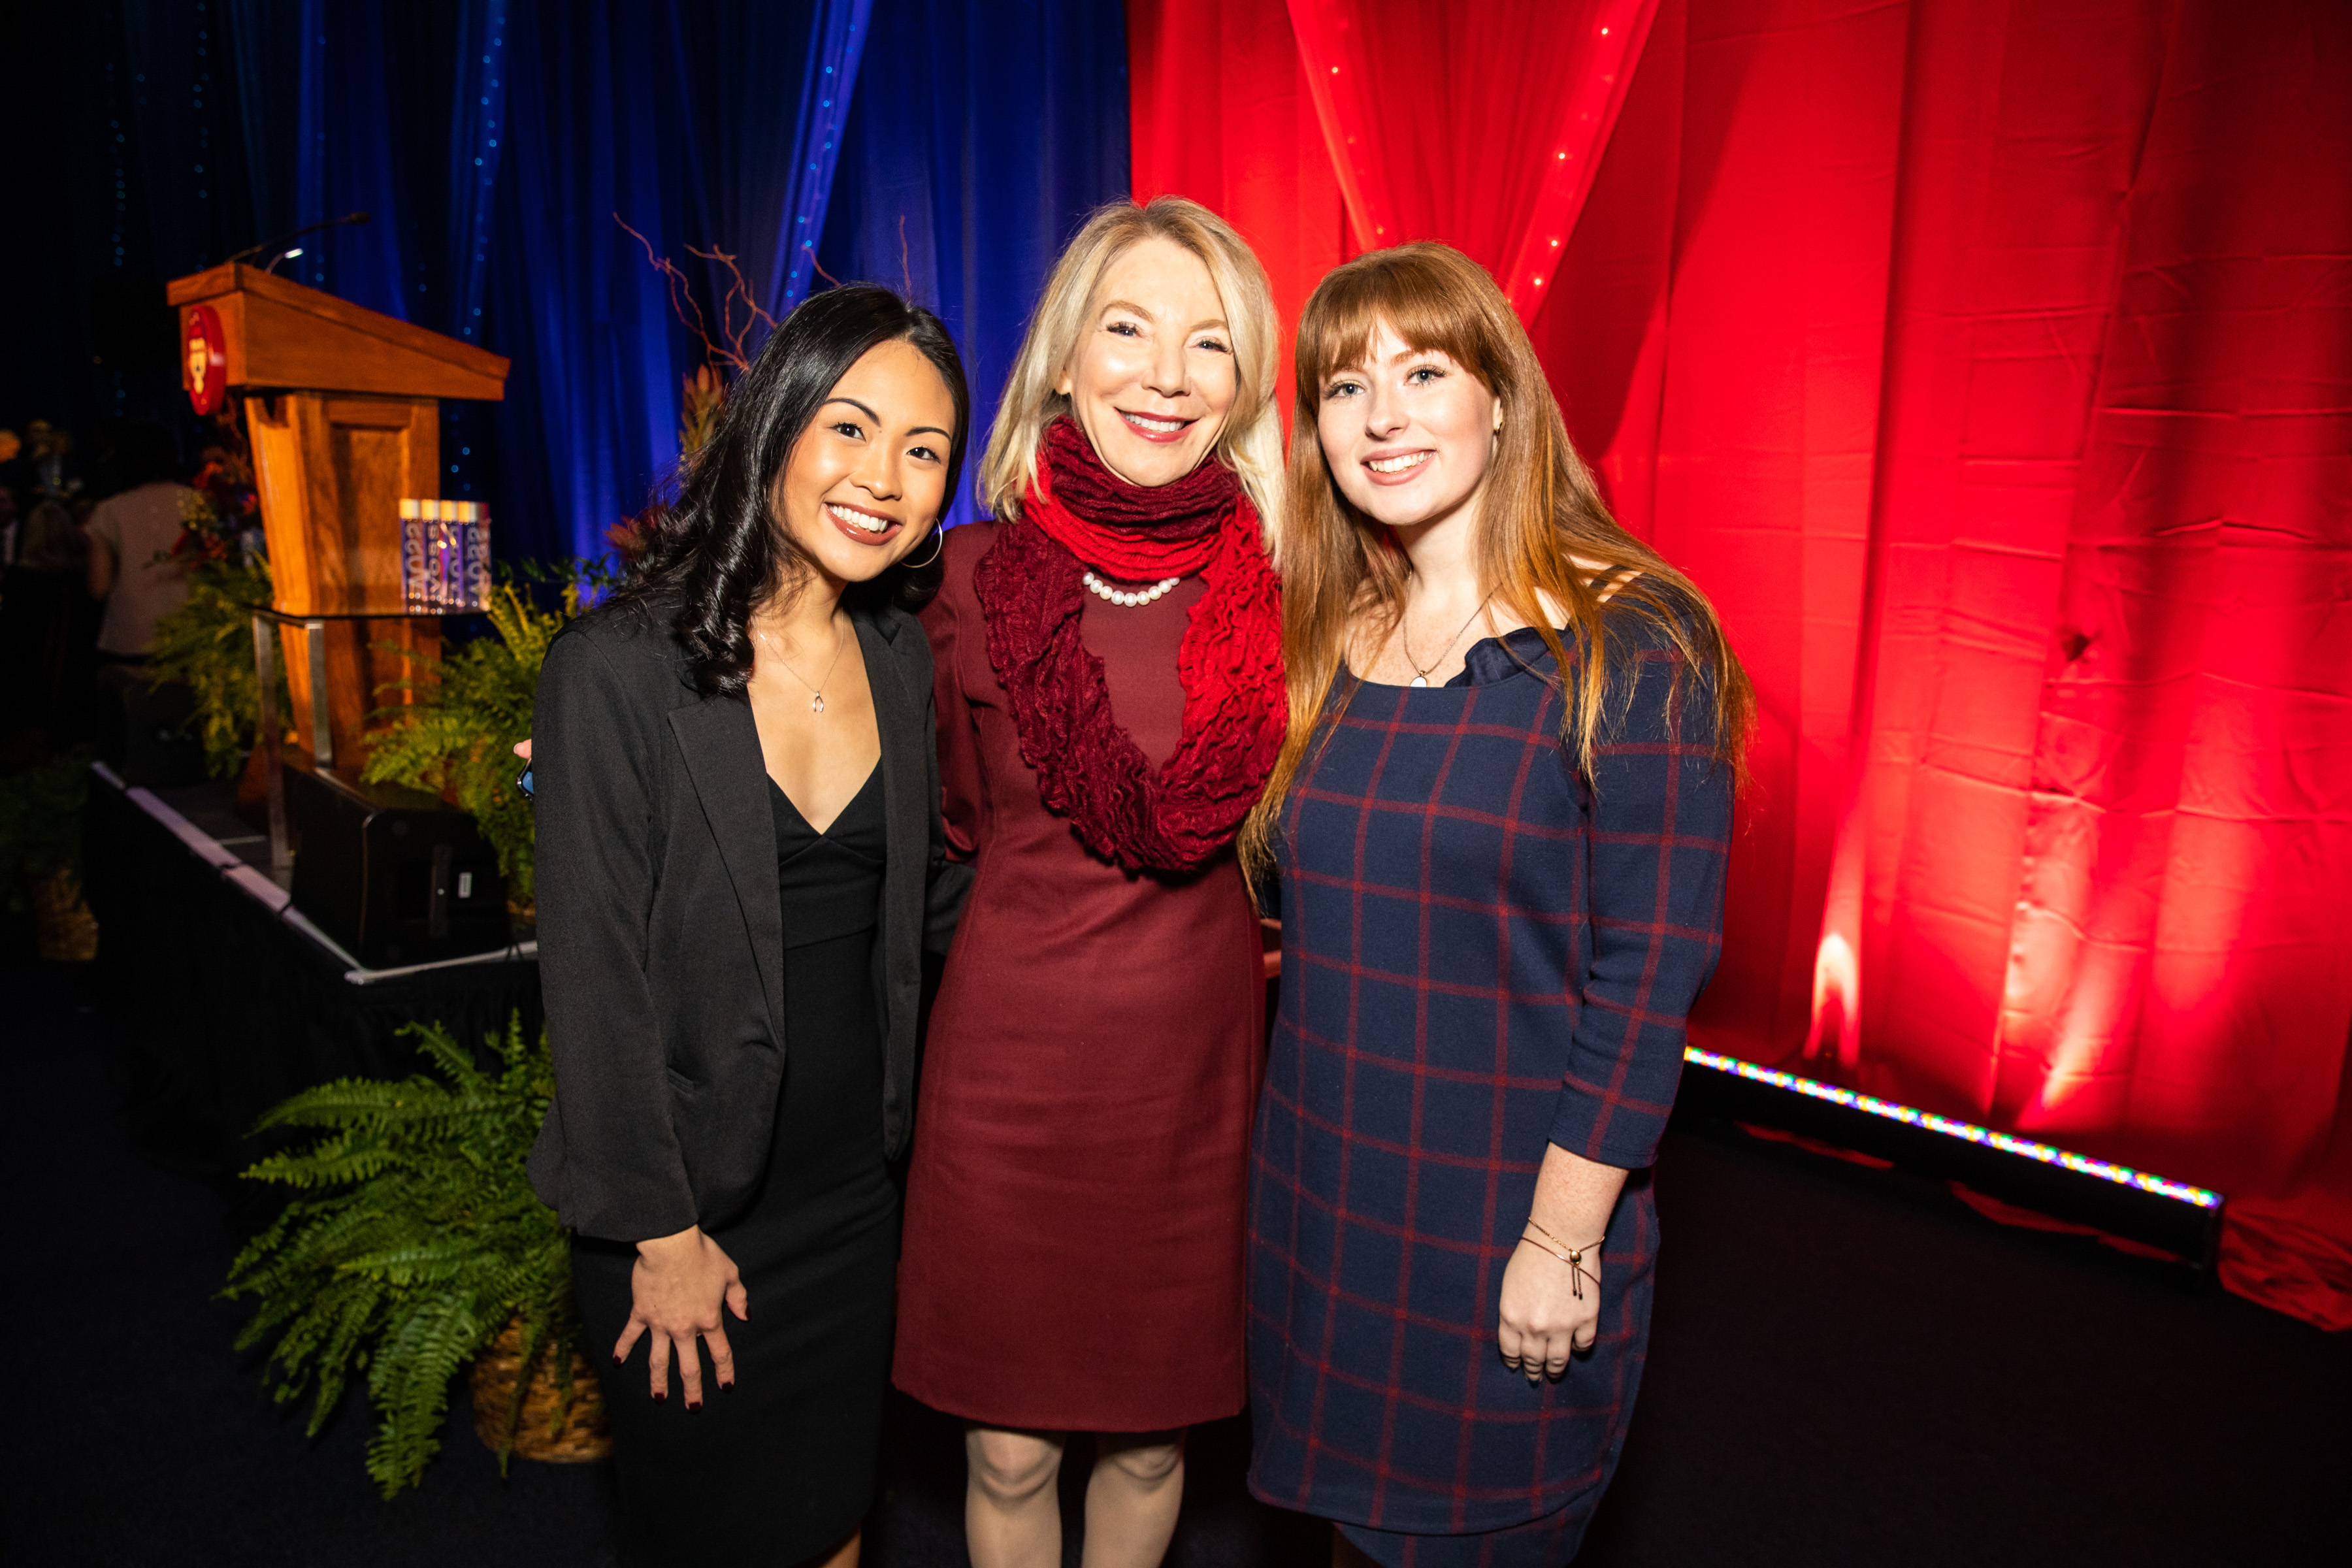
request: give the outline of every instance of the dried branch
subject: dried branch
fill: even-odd
[[[669,258],[656,255],[646,238],[614,213],[614,222],[641,244],[651,265],[665,277],[675,315],[701,342],[709,363],[730,367],[737,374],[749,371],[752,351],[747,342],[754,329],[762,326],[772,333],[778,324],[776,318],[758,302],[733,254],[687,247],[689,255],[725,268],[730,282],[719,301],[719,331],[715,338],[707,319],[694,300],[688,279]],[[739,302],[744,314],[740,325],[736,318]]]

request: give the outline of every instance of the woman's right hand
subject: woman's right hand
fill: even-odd
[[[740,1321],[748,1321],[748,1293],[730,1258],[695,1226],[670,1237],[639,1242],[632,1276],[631,1315],[613,1352],[616,1365],[625,1363],[641,1335],[649,1339],[650,1394],[656,1403],[667,1400],[671,1351],[676,1347],[687,1408],[698,1411],[703,1400],[701,1359],[696,1339],[707,1340],[720,1389],[732,1389],[736,1375],[720,1311],[721,1301]]]

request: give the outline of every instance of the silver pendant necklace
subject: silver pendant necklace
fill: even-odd
[[[826,710],[821,685],[829,682],[845,645],[845,640],[836,626],[835,653],[819,684],[813,685],[798,675],[774,641],[764,633],[755,630],[753,635],[769,647],[775,655],[778,663],[801,684],[812,692],[811,711],[821,715]]]
[[[1417,672],[1409,684],[1412,688],[1422,689],[1430,687],[1429,675],[1446,657],[1463,634],[1484,609],[1492,597],[1491,593],[1475,606],[1435,658],[1426,667],[1415,658],[1411,648],[1407,624],[1402,616],[1398,627],[1400,647],[1408,663]]]

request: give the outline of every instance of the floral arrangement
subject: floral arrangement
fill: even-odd
[[[257,489],[243,435],[230,408],[214,416],[218,439],[205,447],[199,468],[182,503],[184,531],[173,546],[173,553],[198,564],[217,564],[258,554],[259,524]]]

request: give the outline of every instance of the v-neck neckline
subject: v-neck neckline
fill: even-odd
[[[793,797],[771,774],[765,775],[771,786],[805,827],[818,838],[825,838],[849,812],[879,782],[882,763],[878,756],[862,784],[823,827],[818,827]]]

